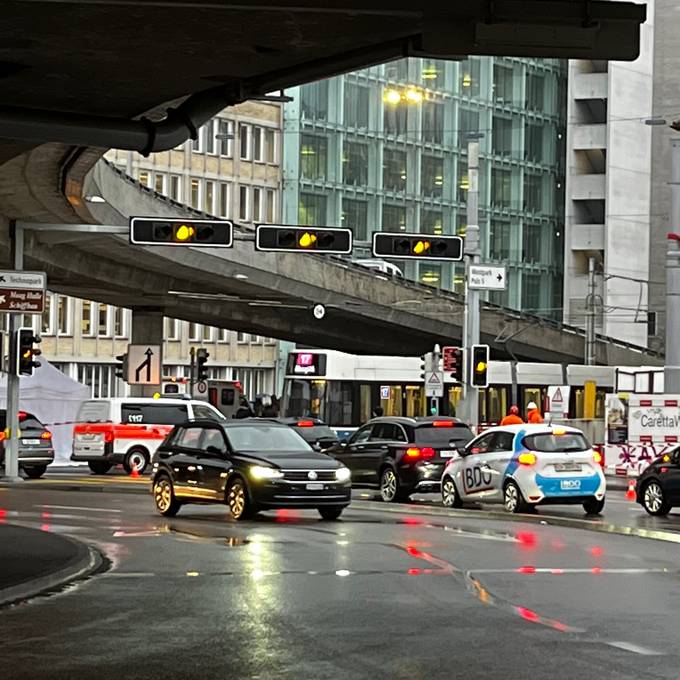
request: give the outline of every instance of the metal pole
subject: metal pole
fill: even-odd
[[[190,351],[190,378],[189,382],[190,388],[190,395],[193,399],[194,395],[195,376],[196,370],[196,350],[194,346],[191,346]]]
[[[467,221],[465,244],[466,266],[465,284],[466,288],[466,301],[464,321],[464,344],[466,351],[465,371],[464,376],[466,388],[464,392],[467,418],[473,427],[477,428],[479,417],[478,389],[471,384],[471,347],[480,342],[480,314],[479,291],[468,288],[470,265],[478,264],[480,257],[479,230],[478,222],[479,170],[479,140],[468,140],[468,174]]]
[[[7,400],[6,419],[8,431],[8,437],[5,441],[5,481],[20,482],[18,459],[19,449],[19,402],[20,378],[17,373],[18,361],[18,331],[20,327],[22,315],[17,313],[9,313],[9,364],[7,376]],[[15,270],[23,270],[24,230],[13,221],[10,224],[10,236]]]
[[[595,365],[595,258],[590,256],[589,264],[588,294],[586,298],[586,329],[585,346],[585,365]]]
[[[666,266],[666,333],[665,354],[666,358],[664,374],[664,392],[672,394],[680,394],[680,344],[678,340],[680,329],[680,140],[671,140],[672,147],[671,188],[671,228],[678,233],[669,233]]]

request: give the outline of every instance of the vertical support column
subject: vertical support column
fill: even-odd
[[[596,336],[595,277],[595,258],[590,256],[589,264],[588,294],[586,298],[586,316],[585,339],[585,365],[594,365],[596,362],[595,350],[596,344]]]
[[[676,394],[680,393],[680,344],[678,340],[680,329],[680,140],[672,139],[671,144],[672,163],[671,170],[671,227],[675,233],[669,233],[666,266],[666,329],[664,387],[666,393]]]
[[[161,376],[162,381],[164,323],[163,325],[164,315],[161,309],[133,308],[132,312],[131,345],[156,345],[160,346]],[[156,392],[161,391],[161,384],[156,385],[131,385],[131,396],[141,396],[150,397]]]

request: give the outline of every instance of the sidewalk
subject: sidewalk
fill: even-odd
[[[32,597],[44,591],[52,590],[94,571],[101,565],[101,556],[95,550],[84,544],[62,535],[10,524],[0,524],[0,605]]]

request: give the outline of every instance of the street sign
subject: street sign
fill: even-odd
[[[391,390],[390,386],[381,386],[380,389],[380,394],[381,400],[389,400],[390,398]]]
[[[548,386],[547,390],[547,394],[549,402],[549,411],[551,415],[563,417],[568,410],[570,395],[570,386]]]
[[[425,375],[425,388],[427,397],[443,397],[444,393],[444,376],[442,372],[429,371]]]
[[[476,290],[505,290],[507,286],[506,271],[505,267],[501,266],[479,265],[470,265],[468,272],[468,288]]]
[[[196,389],[197,393],[201,394],[205,394],[207,392],[208,388],[208,383],[204,380],[199,380],[196,385]]]
[[[325,316],[326,310],[325,306],[321,304],[316,304],[313,308],[313,313],[314,317],[318,320],[322,320]]]
[[[45,272],[21,271],[0,271],[0,311],[4,311],[28,314],[42,314],[44,309],[46,282],[46,276]]]
[[[128,371],[127,380],[128,384],[145,385],[159,385],[161,382],[161,348],[157,345],[128,345]]]

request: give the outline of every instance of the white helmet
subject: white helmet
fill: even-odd
[[[535,402],[531,401],[532,402],[529,402],[527,406],[527,410],[537,410],[538,407],[537,406]]]

